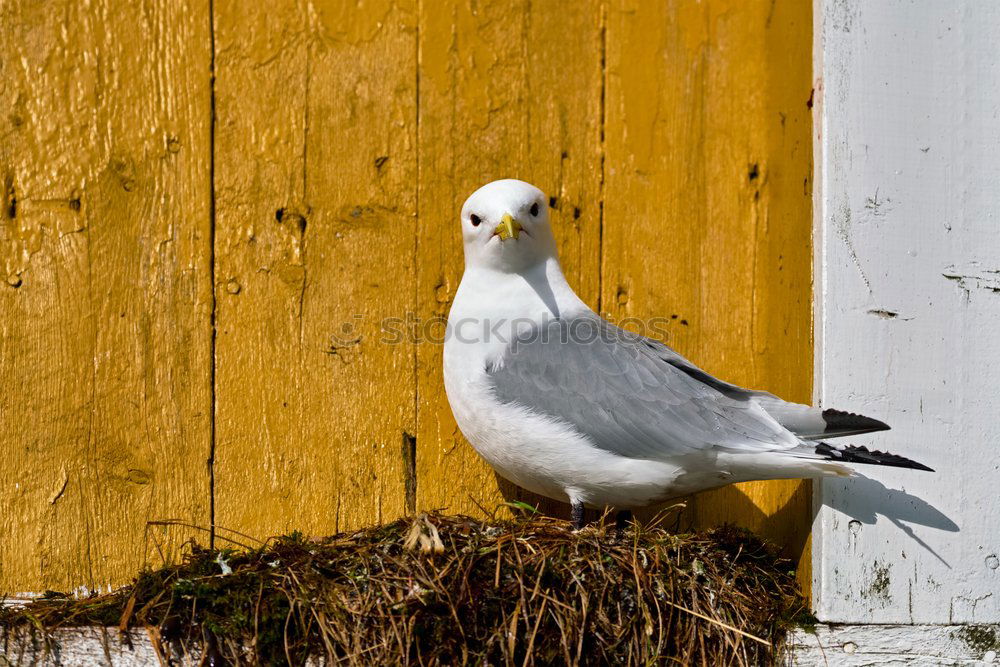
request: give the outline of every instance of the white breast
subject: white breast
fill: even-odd
[[[562,317],[572,316],[587,308],[566,284],[561,274],[546,277],[551,290],[542,297],[530,283],[522,279],[466,271],[449,315],[449,335],[444,348],[444,378],[448,399],[460,429],[480,455],[503,477],[533,492],[559,500],[578,500],[592,506],[642,507],[670,496],[675,480],[683,471],[680,466],[660,461],[627,459],[598,448],[566,422],[532,411],[531,407],[500,403],[493,395],[486,369],[506,348],[517,322],[542,322],[544,318],[554,318],[553,303]]]

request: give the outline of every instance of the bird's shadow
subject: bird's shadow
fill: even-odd
[[[947,567],[951,567],[947,561],[913,531],[911,525],[918,525],[948,532],[957,532],[961,529],[954,521],[926,500],[900,489],[890,489],[879,481],[860,474],[854,478],[823,480],[824,487],[820,494],[823,504],[864,524],[875,525],[880,516],[892,523],[911,539],[934,556]]]
[[[673,501],[667,506],[683,505],[660,525],[678,532],[703,529],[728,522],[745,527],[779,547],[782,555],[796,561],[803,556],[819,506],[814,500],[813,485],[819,483],[834,485],[822,494],[826,505],[864,524],[876,524],[880,516],[892,523],[923,548],[950,567],[946,561],[911,529],[913,524],[950,532],[959,532],[959,526],[946,515],[924,499],[900,489],[891,489],[874,479],[859,475],[853,478],[822,481],[795,480],[796,487],[787,494],[783,503],[772,512],[764,512],[742,485],[732,485]],[[569,505],[531,493],[497,476],[497,481],[505,500],[528,503],[544,515],[569,519]],[[637,520],[647,523],[655,518],[664,521],[663,507],[654,507],[636,513]],[[602,513],[595,510],[587,510],[587,521],[597,521]]]
[[[959,532],[959,526],[946,515],[924,499],[900,489],[890,489],[877,480],[859,474],[857,477],[840,480],[832,479],[824,482],[832,492],[823,493],[824,504],[866,524],[875,524],[879,516],[884,516],[888,521],[919,525],[950,532]]]

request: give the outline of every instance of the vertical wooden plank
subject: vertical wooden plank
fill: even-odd
[[[100,589],[127,581],[144,562],[171,558],[188,529],[146,531],[147,519],[176,519],[205,526],[210,516],[206,461],[210,450],[210,202],[210,63],[208,3],[195,1],[144,5],[107,0],[87,4],[7,2],[0,7],[0,21],[8,32],[0,47],[0,165],[4,203],[0,217],[0,387],[0,449],[6,462],[0,488],[0,592],[83,586]]]
[[[419,141],[418,311],[421,322],[444,321],[464,269],[458,215],[464,199],[482,184],[500,178],[514,177],[533,182],[555,198],[552,219],[567,277],[585,300],[594,305],[598,295],[600,226],[600,149],[602,14],[599,1],[577,3],[571,12],[561,3],[509,0],[498,2],[452,1],[423,3],[420,16],[420,118]],[[503,501],[503,495],[523,495],[508,485],[501,490],[497,479],[462,437],[453,420],[443,388],[440,344],[426,343],[418,347],[417,505],[423,509],[447,507],[449,511],[479,513],[478,506],[491,510]]]
[[[618,0],[610,3],[608,23],[605,220],[604,225],[602,302],[613,319],[665,317],[670,344],[707,370],[738,384],[770,390],[788,399],[809,403],[812,377],[810,203],[811,143],[810,139],[811,3],[783,0],[764,4],[718,0],[699,3],[653,3]],[[787,546],[789,555],[800,557],[810,527],[809,486],[803,481],[742,484],[692,498],[689,515],[697,525],[735,520]]]
[[[969,1],[907,5],[901,1],[853,4],[825,0],[819,3],[818,57],[822,58],[821,153],[817,259],[823,283],[816,298],[820,395],[825,404],[879,414],[893,430],[857,439],[859,443],[905,455],[936,469],[936,473],[880,467],[864,470],[866,478],[820,482],[817,495],[822,503],[815,530],[816,614],[835,623],[1000,624],[1000,539],[998,535],[1000,471],[996,444],[1000,438],[997,380],[1000,369],[1000,231],[998,227],[1000,123],[1000,63],[995,56],[995,27],[1000,21],[1000,4]],[[929,633],[916,631],[902,637],[924,655],[932,655]],[[978,642],[976,659],[988,662],[997,651],[994,641]],[[950,631],[962,638],[972,625]]]
[[[218,295],[216,497],[216,523],[262,537],[294,529],[321,534],[395,517],[404,512],[406,477],[401,447],[404,432],[415,432],[413,344],[405,340],[389,345],[382,330],[385,318],[403,318],[413,310],[416,195],[416,18],[412,3],[375,2],[366,4],[285,2],[255,6],[227,0],[215,3],[218,129],[216,154],[217,216],[216,270]],[[254,103],[247,105],[247,91],[253,91]]]

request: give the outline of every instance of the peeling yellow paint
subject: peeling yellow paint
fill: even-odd
[[[670,344],[711,373],[741,385],[769,390],[790,400],[808,403],[811,398],[812,360],[811,305],[811,119],[809,106],[811,79],[811,3],[779,0],[773,3],[714,0],[698,3],[653,3],[636,1],[613,3],[608,26],[605,216],[602,261],[602,305],[613,318],[669,317]],[[745,484],[699,495],[689,501],[688,516],[697,526],[730,520],[751,527],[784,545],[789,556],[799,559],[800,582],[809,583],[809,559],[804,547],[811,521],[809,483],[798,481]]]
[[[216,523],[263,538],[293,529],[321,535],[401,515],[406,509],[407,468],[398,446],[404,433],[415,433],[414,349],[410,343],[380,344],[382,321],[413,311],[415,274],[416,144],[416,2],[334,3],[303,4],[292,0],[257,5],[216,0],[216,111],[220,130],[216,137],[217,238],[242,240],[216,249],[216,272],[226,293],[216,303]],[[245,243],[247,221],[254,221],[253,240]],[[237,295],[224,286],[232,279],[240,283]],[[249,142],[266,131],[267,141]]]
[[[146,520],[172,518],[199,525],[209,522],[209,488],[205,462],[209,455],[211,418],[210,157],[211,113],[209,3],[196,0],[144,5],[115,0],[32,2],[0,3],[2,79],[0,100],[0,178],[5,204],[0,212],[0,332],[0,446],[5,467],[0,492],[0,593],[99,586],[127,582],[144,563],[159,563],[161,552],[147,539]],[[191,531],[168,529],[159,548],[171,559]],[[128,467],[156,472],[146,484],[126,483]],[[164,136],[169,132],[185,149],[164,160]]]
[[[68,483],[68,475],[66,471],[65,466],[61,466],[59,472],[59,477],[54,490],[49,499],[49,504],[55,504],[63,494]]]

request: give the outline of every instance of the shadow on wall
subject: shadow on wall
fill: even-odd
[[[902,490],[890,489],[877,480],[860,475],[852,479],[828,479],[824,483],[836,487],[835,491],[824,495],[831,498],[827,505],[863,524],[875,525],[880,515],[891,522],[911,539],[934,556],[947,567],[952,567],[937,552],[912,531],[911,525],[919,525],[949,532],[957,532],[961,529],[955,522],[931,504],[919,497]]]
[[[798,531],[796,518],[803,506],[811,507],[812,484],[810,480],[801,480],[798,486],[781,507],[769,515],[762,511],[752,499],[737,486],[731,485],[713,491],[713,508],[725,507],[709,516],[697,510],[700,494],[636,513],[636,518],[644,522],[651,520],[672,504],[684,503],[685,507],[674,515],[666,515],[665,526],[673,531],[689,531],[733,521],[733,517],[741,517],[739,523],[779,547],[783,556],[796,561],[803,553],[809,536]],[[842,493],[831,494],[834,499],[854,498],[852,504],[834,501],[829,506],[863,524],[875,525],[880,515],[891,522],[914,541],[948,566],[946,561],[912,531],[911,525],[919,525],[950,532],[959,532],[959,526],[942,512],[926,501],[903,490],[889,489],[879,481],[860,475],[851,479],[829,479],[826,483],[842,485]],[[544,515],[569,520],[569,505],[534,494],[520,488],[497,475],[496,480],[505,500],[523,502],[536,507]],[[587,521],[599,520],[601,512],[587,509]],[[814,507],[811,518],[815,518],[816,511]]]

